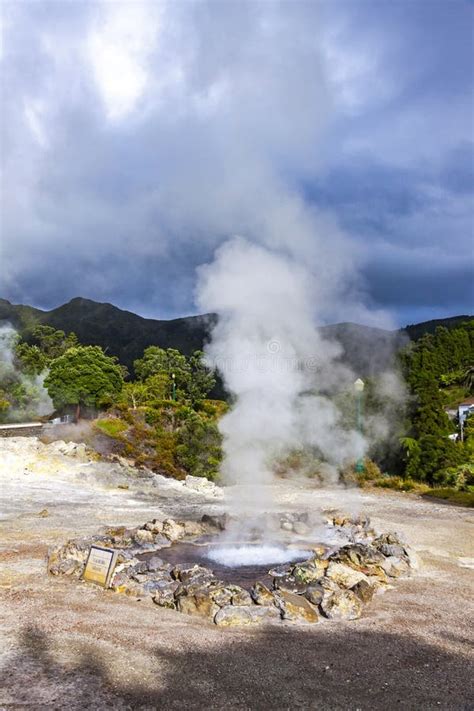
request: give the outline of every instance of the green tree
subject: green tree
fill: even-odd
[[[180,466],[193,475],[213,479],[217,476],[222,458],[222,437],[215,423],[208,419],[200,416],[196,412],[191,412],[177,432],[176,460]]]
[[[142,359],[135,360],[134,365],[134,369],[138,378],[143,381],[147,380],[149,377],[157,375],[166,375],[170,380],[170,396],[171,394],[171,378],[174,373],[177,393],[182,396],[186,393],[191,372],[190,366],[185,356],[175,349],[163,349],[157,346],[151,346],[145,349]]]
[[[188,392],[189,398],[192,404],[196,404],[205,399],[209,393],[214,387],[216,383],[215,373],[207,367],[204,362],[204,353],[201,351],[195,351],[189,359],[191,371],[191,377],[188,384]]]
[[[78,345],[77,336],[72,332],[67,335],[61,330],[57,330],[50,326],[46,325],[39,325],[34,328],[30,338],[33,342],[22,341],[16,344],[14,351],[16,362],[21,371],[29,375],[38,375],[42,373],[54,359],[62,355],[69,349]]]
[[[134,370],[140,381],[147,382],[152,376],[160,376],[168,379],[168,395],[164,397],[170,398],[172,393],[172,381],[174,376],[177,400],[194,404],[204,399],[215,384],[215,378],[213,374],[204,364],[202,351],[196,351],[188,358],[175,349],[163,349],[156,346],[150,346],[145,350],[142,358],[134,361]]]
[[[15,356],[21,370],[29,375],[39,375],[45,370],[49,361],[48,359],[38,346],[29,344],[25,342],[20,342],[16,347],[15,352]]]
[[[449,439],[449,434],[453,431],[453,427],[444,409],[444,403],[439,387],[440,375],[454,364],[459,367],[459,356],[450,339],[451,332],[444,329],[436,332],[435,336],[427,335],[416,344],[411,346],[402,354],[407,382],[410,386],[412,396],[410,414],[410,423],[405,436],[402,441],[405,451],[406,473],[409,477],[431,483],[435,481],[437,472],[457,465],[462,461],[464,454],[461,446]]]
[[[411,478],[421,480],[433,484],[436,479],[436,474],[442,470],[455,466],[461,463],[464,457],[461,446],[446,437],[443,438],[432,434],[426,434],[417,439],[418,447],[416,455],[409,458],[406,473]]]
[[[77,405],[76,415],[79,419],[81,406],[98,407],[109,406],[121,391],[123,386],[123,377],[122,370],[115,357],[107,356],[99,346],[77,346],[68,349],[64,354],[52,361],[45,385],[54,404],[58,408],[67,405]]]
[[[64,354],[70,348],[76,347],[78,343],[77,335],[72,332],[66,335],[64,331],[55,329],[51,326],[47,325],[38,325],[33,330],[31,335],[34,344],[37,345],[48,361],[48,362]]]
[[[166,374],[162,373],[151,376],[144,381],[139,380],[125,383],[118,400],[118,404],[123,404],[135,410],[139,407],[150,406],[160,401],[169,399],[171,390],[171,380]]]
[[[461,376],[461,380],[462,384],[470,394],[474,392],[474,365],[472,365],[466,369]]]

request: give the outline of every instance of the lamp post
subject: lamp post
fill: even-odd
[[[171,374],[172,382],[172,400],[175,401],[176,401],[176,390],[175,373],[173,373]]]
[[[356,395],[356,422],[358,431],[362,434],[363,430],[363,424],[362,403],[363,393],[365,385],[364,381],[358,377],[354,384],[354,388]],[[365,471],[364,462],[361,456],[356,463],[355,469],[356,473],[362,473]]]

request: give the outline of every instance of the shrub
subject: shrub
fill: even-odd
[[[442,499],[461,506],[474,507],[474,491],[457,491],[451,488],[442,487],[440,488],[434,488],[427,491],[423,494],[426,496]]]
[[[95,426],[102,432],[112,438],[120,438],[120,436],[124,431],[128,429],[127,423],[120,419],[116,418],[105,418],[96,421]]]
[[[434,483],[452,487],[459,491],[467,491],[469,486],[474,485],[474,463],[468,462],[455,467],[447,468],[438,472],[434,476]]]
[[[221,447],[222,437],[217,427],[212,421],[203,418],[196,413],[191,413],[177,433],[176,459],[179,465],[192,475],[205,477],[212,480],[217,477],[220,462],[222,458],[222,451]]]

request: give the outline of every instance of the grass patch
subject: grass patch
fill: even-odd
[[[117,418],[106,418],[95,421],[95,427],[108,436],[112,438],[120,438],[120,436],[124,431],[128,429],[128,424],[122,420]]]
[[[474,492],[470,491],[458,491],[449,487],[441,487],[430,489],[423,494],[425,496],[444,500],[454,504],[466,507],[474,508]]]
[[[368,482],[375,487],[391,489],[398,491],[412,491],[416,493],[423,493],[429,490],[429,487],[425,484],[420,483],[408,478],[404,478],[396,476],[383,476]]]
[[[364,483],[380,488],[384,488],[399,491],[410,491],[419,495],[426,497],[441,499],[450,503],[466,507],[474,507],[474,491],[471,486],[469,491],[460,491],[452,487],[442,487],[432,488],[426,484],[409,479],[405,479],[397,476],[383,476],[378,478]]]

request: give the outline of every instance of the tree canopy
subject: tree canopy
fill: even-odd
[[[64,354],[52,361],[48,375],[45,380],[45,384],[56,408],[68,405],[98,407],[110,405],[122,390],[123,384],[123,376],[122,369],[115,357],[107,356],[99,346],[77,346],[68,349]]]
[[[177,350],[173,349],[165,349],[155,346],[151,346],[144,350],[143,358],[134,361],[134,370],[139,380],[152,385],[150,378],[160,376],[165,387],[167,382],[167,395],[170,400],[175,395],[177,400],[185,402],[196,403],[205,398],[215,385],[215,376],[204,364],[202,351],[196,351],[188,358]],[[176,388],[173,392],[173,380]]]
[[[403,443],[406,453],[406,472],[408,476],[430,482],[442,480],[441,473],[461,464],[472,456],[467,447],[460,443],[452,441],[449,436],[456,428],[447,415],[445,409],[451,392],[455,400],[467,395],[472,385],[470,374],[474,360],[474,322],[470,321],[450,331],[444,327],[438,327],[434,334],[428,334],[408,346],[400,355],[405,377],[411,392],[411,397],[407,430]]]

